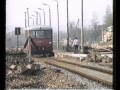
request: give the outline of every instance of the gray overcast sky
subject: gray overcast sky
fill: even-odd
[[[25,25],[25,13],[23,13],[27,11],[26,7],[27,8],[29,8],[29,10],[30,16],[34,14],[35,15],[34,11],[37,11],[41,13],[42,23],[43,25],[43,13],[37,9],[40,8],[41,8],[45,10],[46,18],[46,25],[49,25],[49,18],[48,7],[41,4],[41,3],[45,3],[50,5],[51,9],[51,18],[52,22],[51,22],[53,29],[57,31],[57,15],[56,2],[53,0],[6,0],[6,31],[9,32],[15,30],[13,29],[9,29],[12,27],[21,26],[19,27],[24,27]],[[90,25],[91,20],[94,13],[98,18],[99,24],[102,24],[103,18],[103,17],[105,14],[106,8],[109,6],[111,8],[111,12],[113,8],[113,0],[83,0],[84,4],[84,26],[87,25],[87,26]],[[80,25],[81,27],[81,0],[69,0],[67,1],[69,1],[69,21],[74,21],[76,24],[78,17],[80,20],[79,26]],[[59,4],[59,12],[60,26],[60,30],[66,30],[66,26],[67,26],[66,22],[67,18],[66,13],[66,2],[67,0],[63,0],[58,0]],[[32,24],[32,20],[30,20],[30,24]]]

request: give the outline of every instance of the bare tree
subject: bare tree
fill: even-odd
[[[98,24],[98,18],[96,14],[97,13],[93,13],[92,22],[91,20],[92,24],[92,29],[96,30],[95,29],[97,28]]]
[[[107,29],[108,26],[112,26],[113,24],[113,16],[112,11],[109,6],[107,6],[105,15],[103,21],[106,26]]]
[[[69,25],[69,32],[70,38],[74,38],[76,34],[75,22],[70,22]]]
[[[78,24],[74,22],[70,22],[69,25],[69,31],[70,39],[74,39],[76,36],[80,41],[81,36],[80,38],[80,32],[81,34],[80,28],[76,25]]]
[[[98,38],[100,34],[100,30],[98,28],[98,19],[96,14],[94,12],[93,17],[91,21],[91,27],[92,33],[91,34],[91,38],[93,41],[97,41],[97,37]]]

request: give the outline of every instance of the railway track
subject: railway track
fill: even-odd
[[[48,58],[48,57],[42,60],[47,64],[59,67],[67,70],[80,75],[82,76],[98,82],[104,85],[112,87],[112,71],[103,69],[101,68],[90,66],[76,63],[65,60],[54,58]],[[36,57],[32,58],[35,59],[35,58]],[[36,58],[39,59],[41,58]]]
[[[72,62],[64,61],[60,59],[52,58],[47,58],[51,60],[45,60],[45,64],[46,63],[50,65],[56,66],[70,71],[74,73],[78,74],[82,76],[98,82],[104,85],[106,85],[112,87],[112,71],[99,68],[85,65],[73,63]]]
[[[67,63],[79,66],[81,67],[90,69],[98,71],[112,75],[113,73],[113,71],[111,70],[109,70],[101,68],[95,66],[91,66],[87,64],[83,63],[85,64],[81,63],[77,63],[69,60],[64,59],[52,58],[50,59],[57,60],[58,61]]]

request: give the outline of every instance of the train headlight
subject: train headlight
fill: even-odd
[[[42,50],[44,50],[44,47],[42,47]]]
[[[49,44],[52,44],[50,41]]]

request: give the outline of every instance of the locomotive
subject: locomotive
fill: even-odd
[[[53,39],[52,35],[53,37],[53,32],[51,27],[49,26],[43,26],[39,25],[37,26],[27,27],[25,31],[27,39],[24,45],[24,50],[27,52],[31,51],[31,55],[42,55],[46,56],[46,55],[50,56],[54,56],[53,47]],[[30,43],[29,41],[30,38]]]

